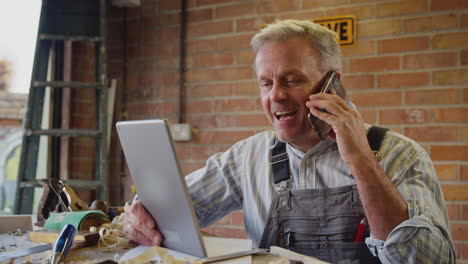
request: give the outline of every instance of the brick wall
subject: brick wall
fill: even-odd
[[[69,137],[69,165],[70,171],[69,178],[75,180],[93,180],[95,169],[95,156],[96,140],[90,137]],[[71,102],[69,107],[70,111],[70,129],[96,129],[96,108],[95,110],[96,96],[95,89],[70,89]],[[97,82],[95,71],[95,54],[94,43],[77,42],[72,45],[72,67],[71,78],[74,81],[87,82]],[[89,204],[96,198],[95,191],[90,190],[76,189],[76,193],[81,199]]]
[[[269,128],[263,114],[258,97],[258,90],[251,67],[253,55],[249,47],[249,39],[262,24],[283,18],[311,19],[329,16],[353,14],[357,17],[357,45],[343,49],[344,83],[367,122],[380,124],[414,138],[429,152],[434,161],[446,200],[459,263],[468,263],[468,115],[468,6],[468,2],[461,0],[383,0],[379,1],[357,0],[280,0],[274,1],[188,0],[188,23],[186,93],[186,121],[195,127],[193,141],[177,144],[177,151],[185,174],[200,167],[209,155],[227,149],[233,142]],[[122,9],[110,8],[111,29],[109,33],[110,75],[120,80],[119,119],[136,119],[166,117],[175,123],[178,97],[178,61],[179,1],[165,0],[142,0],[142,7],[128,9],[126,15]],[[209,231],[225,236],[243,237],[242,214],[237,211],[216,223]],[[114,168],[114,178],[123,173],[121,181],[129,185],[129,177],[125,167],[119,170]],[[117,148],[110,160],[115,164],[121,163],[121,153]],[[129,186],[126,185],[124,199],[129,199]]]

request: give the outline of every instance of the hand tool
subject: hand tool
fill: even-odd
[[[0,254],[0,262],[3,261],[12,259],[29,255],[33,254],[38,253],[52,249],[52,244],[46,244],[42,245],[28,248]]]
[[[76,233],[76,228],[72,225],[68,224],[63,227],[59,236],[54,245],[53,251],[54,253],[51,259],[51,264],[57,264],[63,262],[64,259],[66,255],[69,251],[73,243],[74,238]]]
[[[74,226],[67,224],[62,230],[55,243],[54,250],[55,253],[53,257],[56,258],[55,256],[60,253],[63,258],[69,250],[73,242],[76,231]],[[0,262],[3,261],[16,258],[38,253],[52,249],[54,246],[51,243],[28,248],[16,250],[11,252],[5,253],[0,255]],[[57,262],[50,262],[53,263],[59,263]]]

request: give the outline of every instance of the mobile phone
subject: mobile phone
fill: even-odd
[[[331,125],[319,119],[313,115],[309,111],[308,116],[309,122],[314,131],[321,140],[327,139],[326,138],[331,129]],[[331,89],[335,89],[342,85],[338,75],[335,71],[329,71],[325,76],[323,80],[321,88],[318,93],[328,93]],[[322,112],[328,112],[324,109],[318,108],[316,109]]]

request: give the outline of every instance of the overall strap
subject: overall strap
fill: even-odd
[[[368,131],[367,136],[368,141],[371,148],[377,161],[380,161],[382,158],[379,151],[385,135],[389,129],[377,126],[371,126]]]
[[[289,171],[289,160],[288,155],[286,149],[286,143],[279,140],[275,137],[275,142],[272,148],[271,161],[272,171],[274,183],[277,184],[291,180],[291,177]],[[386,133],[389,129],[381,127],[375,126],[371,126],[368,131],[367,136],[368,141],[371,148],[375,155],[376,159],[380,161],[381,157],[379,151],[383,140]]]
[[[271,159],[271,163],[273,175],[274,183],[277,184],[290,180],[289,165],[289,160],[288,155],[286,149],[286,143],[279,140],[275,137],[275,143],[272,149]]]

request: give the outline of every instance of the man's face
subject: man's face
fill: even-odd
[[[318,84],[322,78],[323,73],[319,71],[317,66],[318,61],[316,53],[305,38],[294,38],[286,41],[276,42],[268,42],[262,46],[257,53],[255,63],[257,78],[260,87],[262,104],[267,117],[270,122],[273,126],[277,135],[281,140],[289,143],[306,151],[312,142],[316,141],[316,136],[308,122],[307,115],[309,111],[305,104],[310,94],[318,91]]]

